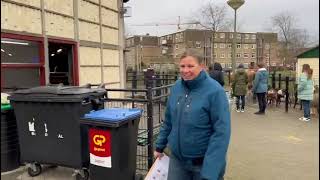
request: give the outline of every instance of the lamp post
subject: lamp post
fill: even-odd
[[[238,8],[243,5],[245,1],[243,0],[228,0],[227,3],[230,7],[234,9],[234,31],[233,35],[232,50],[232,70],[233,74],[235,72],[236,64],[235,60],[236,52],[236,13]]]

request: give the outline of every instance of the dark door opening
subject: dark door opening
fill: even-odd
[[[73,45],[69,44],[57,43],[49,42],[48,50],[49,54],[49,67],[50,71],[49,78],[49,83],[52,84],[59,84],[61,83],[65,85],[73,85],[73,56],[72,51]]]

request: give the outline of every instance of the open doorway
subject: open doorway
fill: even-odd
[[[65,85],[72,85],[74,84],[73,77],[73,45],[71,44],[66,44],[54,42],[49,42],[48,50],[49,54],[49,68],[50,72],[49,77],[49,83],[52,84],[59,84],[61,83]]]

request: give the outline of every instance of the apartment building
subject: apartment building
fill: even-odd
[[[126,69],[129,69],[141,71],[143,69],[155,63],[162,63],[161,54],[161,49],[158,44],[159,44],[159,40],[157,36],[143,35],[139,35],[141,36],[135,36],[127,38],[125,43],[126,47],[124,56],[126,64]]]
[[[183,31],[159,37],[160,41],[159,47],[160,45],[163,55],[171,57],[174,62],[178,64],[180,55],[187,49],[193,48],[203,54],[205,62],[208,66],[212,62],[220,62],[224,68],[232,67],[231,66],[233,32],[221,32],[211,33],[213,31],[188,29]],[[264,62],[268,66],[275,66],[280,64],[280,60],[278,57],[277,46],[278,48],[277,33],[262,33],[258,32],[256,33],[237,33],[236,40],[236,64],[243,63],[246,67],[251,62]]]

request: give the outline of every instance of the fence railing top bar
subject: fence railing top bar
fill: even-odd
[[[172,87],[174,84],[168,84],[170,85],[165,85],[160,87],[156,87],[152,88],[152,91],[164,89]]]
[[[138,99],[132,98],[105,98],[105,100],[104,98],[105,102],[115,101],[124,102],[142,102],[146,103],[149,101],[146,99],[140,99],[136,98]]]
[[[106,89],[106,91],[114,91],[129,92],[146,92],[147,94],[148,90],[146,89],[124,89],[118,88],[114,88],[112,89]]]
[[[171,94],[168,93],[163,95],[157,96],[152,96],[152,100],[158,100],[162,98],[167,97]]]

